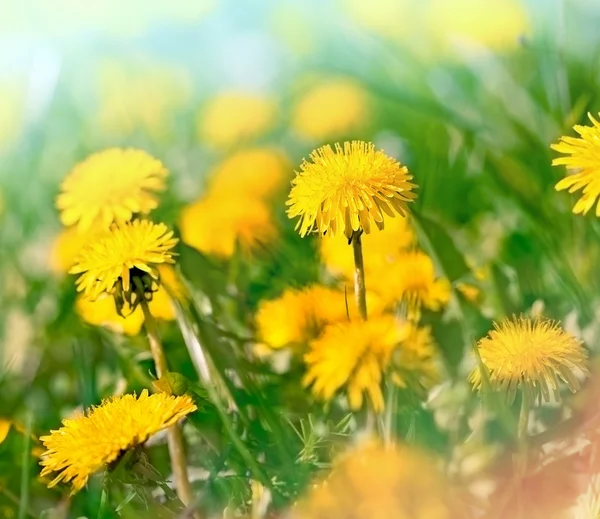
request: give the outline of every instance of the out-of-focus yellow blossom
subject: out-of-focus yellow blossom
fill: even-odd
[[[460,282],[456,284],[456,289],[469,301],[474,303],[478,301],[481,295],[481,291],[478,287],[474,285],[469,283]]]
[[[62,182],[61,191],[56,200],[56,205],[60,212],[61,222],[66,226],[76,226],[81,233],[95,228],[108,229],[112,223],[122,224],[127,222],[136,214],[147,214],[158,206],[157,192],[163,191],[168,171],[162,163],[144,151],[135,149],[110,148],[93,154],[77,165]]]
[[[105,134],[127,136],[141,129],[156,139],[165,138],[173,128],[176,113],[186,105],[191,95],[191,79],[184,69],[149,63],[101,62],[99,69],[99,102],[96,123],[97,128]]]
[[[303,356],[307,367],[307,372],[303,380],[304,386],[310,386],[315,396],[327,401],[331,400],[338,391],[344,388],[348,396],[350,408],[354,410],[361,409],[365,395],[376,413],[384,410],[384,401],[381,387],[384,373],[389,366],[393,352],[402,338],[402,328],[391,315],[371,317],[368,321],[356,320],[335,323],[328,325],[319,337],[311,341],[309,351]]]
[[[62,230],[56,237],[52,245],[50,254],[49,263],[51,270],[56,273],[66,273],[73,266],[78,255],[83,246],[91,240],[95,234],[94,231],[86,232],[81,232],[75,227],[70,227]]]
[[[144,320],[143,311],[137,307],[132,313],[129,308],[125,308],[122,317],[117,312],[114,299],[111,295],[104,293],[95,300],[89,299],[82,295],[77,296],[75,307],[78,314],[88,324],[105,327],[115,332],[131,336],[137,335],[141,330]],[[174,297],[181,299],[185,298],[183,286],[177,278],[174,269],[169,266],[159,266],[160,284],[149,303],[150,312],[154,318],[170,321],[176,318],[174,305],[168,292]]]
[[[410,182],[412,178],[407,168],[380,150],[376,150],[374,144],[361,141],[353,141],[336,144],[334,149],[327,145],[317,149],[310,154],[310,161],[304,161],[292,182],[292,188],[287,202],[289,218],[299,217],[296,227],[302,237],[311,232],[327,233],[333,236],[342,231],[349,239],[353,232],[361,230],[369,234],[373,222],[379,230],[384,228],[384,213],[388,219],[408,215],[408,203],[415,199],[416,195],[412,190],[417,187]]]
[[[4,442],[7,437],[12,425],[12,421],[7,419],[0,418],[0,445]]]
[[[302,138],[320,141],[348,136],[364,126],[368,118],[368,102],[366,92],[357,84],[349,80],[338,79],[326,82],[312,88],[301,97],[294,109],[292,120],[292,127]]]
[[[250,148],[235,153],[227,158],[216,167],[210,179],[209,188],[211,195],[216,196],[232,197],[232,193],[255,198],[267,198],[278,192],[283,186],[288,176],[289,164],[285,156],[277,150],[268,148]]]
[[[232,257],[238,246],[243,254],[251,254],[256,252],[262,247],[269,245],[277,236],[277,229],[270,209],[265,202],[257,199],[240,197],[225,193],[214,193],[193,203],[182,210],[179,221],[181,236],[183,242],[205,254],[210,254],[224,258]]]
[[[509,50],[518,46],[520,38],[529,30],[529,20],[523,4],[520,0],[495,0],[491,2],[483,2],[479,0],[455,0],[451,2],[444,0],[430,0],[427,4],[426,20],[428,31],[432,38],[437,39],[442,48],[449,46],[454,42],[459,41],[481,45],[494,50]]]
[[[196,410],[196,406],[188,395],[174,397],[161,392],[151,395],[145,390],[138,396],[129,394],[103,401],[101,405],[93,408],[85,415],[63,420],[61,429],[51,431],[49,435],[40,438],[47,450],[42,457],[41,464],[43,468],[41,475],[46,476],[54,472],[59,472],[51,482],[48,487],[53,487],[61,482],[72,483],[72,494],[82,489],[90,476],[115,460],[126,451],[143,443],[155,433],[172,425],[188,414]]]
[[[559,381],[563,381],[573,393],[581,388],[577,375],[588,375],[588,355],[581,342],[566,332],[555,322],[549,319],[540,318],[532,319],[524,316],[504,319],[501,323],[494,323],[494,329],[485,337],[480,340],[477,347],[481,361],[489,373],[489,378],[491,386],[506,393],[508,401],[512,402],[519,387],[529,395],[532,401],[550,401],[552,394],[556,400],[560,400]],[[471,373],[471,381],[475,388],[482,388],[482,370],[478,367]]]
[[[267,98],[241,92],[224,92],[211,99],[198,115],[197,122],[197,134],[199,139],[215,147],[229,147],[243,143],[266,132],[274,123],[276,111],[275,103]]]
[[[92,300],[82,295],[78,295],[75,304],[76,311],[83,321],[94,326],[100,326],[105,327],[117,333],[121,333],[131,336],[137,335],[141,330],[144,320],[143,314],[140,308],[136,308],[132,313],[126,309],[122,312],[125,317],[120,316],[117,312],[114,299],[111,295],[105,293],[99,296],[96,300]]]
[[[373,0],[369,2],[362,0],[341,0],[342,7],[350,16],[355,23],[380,35],[397,41],[406,39],[414,23],[415,17],[415,2],[410,0]]]
[[[402,324],[402,336],[398,347],[394,354],[393,365],[394,372],[392,378],[399,387],[413,390],[417,392],[432,387],[440,378],[439,360],[433,338],[429,327],[419,327],[409,321]]]
[[[407,303],[409,318],[418,318],[423,307],[433,311],[438,311],[449,301],[451,294],[451,285],[446,278],[437,278],[432,260],[428,255],[420,251],[407,251],[399,254],[394,262],[390,264],[386,270],[371,271],[368,280],[368,287],[381,297],[385,304],[389,306],[402,300]]]
[[[556,158],[552,161],[552,165],[565,165],[571,173],[555,185],[557,191],[568,189],[571,194],[583,189],[581,197],[573,207],[573,214],[585,214],[596,204],[596,217],[600,215],[600,204],[595,203],[600,195],[600,123],[592,115],[588,114],[593,126],[574,125],[574,130],[579,134],[580,138],[565,136],[561,137],[558,143],[551,145],[551,148],[567,156]]]
[[[394,262],[398,255],[412,245],[415,240],[414,232],[406,218],[393,218],[388,220],[384,229],[361,237],[363,248],[363,258],[367,281],[371,271],[377,271],[381,269],[386,269],[389,264]],[[321,257],[328,270],[334,275],[351,280],[355,269],[351,248],[348,243],[348,239],[342,234],[319,241]]]
[[[306,497],[300,501],[291,514],[291,519],[465,519],[469,516],[457,497],[456,492],[435,466],[435,460],[415,448],[399,445],[384,446],[370,439],[335,459],[331,472],[323,481],[313,486]]]

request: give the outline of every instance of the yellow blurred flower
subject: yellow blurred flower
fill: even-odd
[[[392,379],[399,387],[419,392],[423,389],[428,389],[438,382],[441,375],[437,350],[429,327],[419,327],[409,321],[402,324],[402,335],[393,360],[393,374]]]
[[[533,319],[522,316],[504,319],[501,323],[494,323],[494,329],[485,337],[480,340],[477,347],[481,361],[489,373],[490,384],[494,388],[505,392],[510,403],[514,399],[517,389],[521,389],[531,396],[531,401],[549,401],[552,394],[556,400],[560,400],[559,380],[563,381],[572,392],[576,392],[581,387],[576,375],[588,374],[587,354],[581,342],[560,328],[558,324],[550,319],[540,318]],[[471,381],[475,388],[482,388],[482,376],[479,366],[471,373]]]
[[[52,271],[56,273],[67,273],[75,263],[77,257],[83,246],[93,239],[95,231],[81,232],[75,227],[70,227],[61,230],[54,240],[51,250],[49,260],[49,265]]]
[[[287,289],[279,298],[261,301],[259,305],[256,317],[258,339],[271,348],[280,348],[296,345],[304,345],[317,336],[326,324],[348,320],[347,310],[352,318],[355,313],[351,299],[346,306],[345,294],[338,290],[319,285],[314,285],[301,289]]]
[[[294,109],[292,117],[292,128],[303,138],[321,141],[347,136],[357,131],[366,124],[368,116],[368,102],[366,92],[357,84],[349,80],[338,79],[323,83],[312,88],[301,97]]]
[[[551,148],[567,156],[556,158],[552,161],[552,165],[564,165],[572,172],[554,186],[558,191],[568,189],[570,194],[583,189],[582,195],[573,208],[573,214],[586,214],[596,203],[600,194],[600,123],[592,115],[588,113],[592,126],[575,125],[574,130],[581,136],[578,138],[565,136],[561,137],[559,142],[551,145]],[[595,214],[600,217],[600,204],[597,204]]]
[[[99,104],[95,126],[105,134],[128,136],[140,129],[147,131],[153,138],[164,138],[172,129],[176,112],[185,106],[190,99],[191,87],[189,75],[182,69],[146,62],[101,62],[99,69]]]
[[[456,289],[469,301],[474,303],[478,301],[481,295],[481,291],[478,287],[474,285],[469,283],[460,282],[456,284]]]
[[[69,274],[81,274],[77,281],[77,290],[90,299],[95,299],[102,293],[112,293],[117,289],[126,293],[137,288],[131,286],[131,278],[146,274],[153,280],[158,281],[159,277],[157,265],[174,262],[172,249],[178,241],[165,224],[155,224],[146,220],[135,220],[120,226],[114,226],[82,249],[75,265],[70,269]],[[133,301],[125,300],[132,305]]]
[[[309,350],[303,357],[307,367],[307,372],[303,380],[304,386],[310,386],[315,396],[327,401],[331,400],[338,391],[345,387],[351,409],[356,410],[362,408],[364,396],[368,397],[374,412],[381,412],[384,408],[384,401],[381,387],[384,373],[390,365],[393,352],[402,338],[402,330],[398,323],[391,315],[373,317],[369,321],[356,320],[332,324],[326,327],[322,334],[311,342]]]
[[[94,228],[107,228],[113,223],[121,224],[130,220],[134,214],[147,214],[158,206],[157,192],[164,190],[168,172],[162,163],[142,150],[132,149],[111,148],[91,155],[73,169],[61,184],[61,191],[56,200],[56,205],[60,212],[61,222],[66,226],[76,225],[81,233]]]
[[[363,255],[367,281],[370,277],[369,273],[384,269],[397,258],[400,253],[414,244],[415,235],[406,218],[391,218],[386,224],[384,229],[361,237],[363,248]],[[354,262],[347,239],[344,234],[318,241],[321,257],[328,270],[333,274],[351,280],[354,274]]]
[[[376,151],[373,144],[360,141],[353,141],[335,145],[335,150],[328,145],[313,151],[310,156],[311,162],[304,161],[292,183],[292,188],[287,202],[289,218],[300,217],[296,226],[302,237],[311,232],[327,233],[334,236],[341,230],[349,239],[353,231],[363,230],[367,234],[371,232],[371,221],[381,230],[384,226],[384,212],[390,218],[408,215],[408,203],[417,196],[412,191],[416,186],[409,181],[413,178],[409,175],[407,168],[381,151]]]
[[[140,331],[144,321],[144,317],[140,308],[136,308],[134,312],[124,311],[123,313],[125,317],[118,315],[116,308],[114,298],[108,294],[101,294],[96,300],[92,300],[80,295],[76,298],[75,307],[77,313],[81,319],[91,325],[105,327],[117,333],[125,334],[130,336],[137,335]]]
[[[183,242],[205,254],[211,254],[224,258],[232,257],[238,246],[243,254],[251,254],[268,245],[277,237],[277,229],[270,209],[265,202],[252,198],[241,198],[223,193],[214,193],[189,205],[182,210],[179,221],[181,236]]]
[[[215,147],[229,147],[243,143],[266,132],[274,122],[276,111],[275,104],[270,100],[263,97],[241,92],[225,92],[216,96],[208,102],[205,108],[198,114],[197,123],[197,134],[199,139]]]
[[[483,2],[479,0],[455,0],[451,2],[444,0],[431,0],[427,4],[426,20],[429,33],[433,38],[438,39],[442,48],[449,46],[457,40],[467,43],[475,43],[496,50],[512,49],[518,46],[519,40],[529,29],[529,21],[522,2],[518,0],[495,0],[491,2]]]
[[[385,304],[389,306],[401,300],[407,303],[408,317],[418,319],[420,315],[420,309],[424,307],[433,311],[438,311],[449,301],[451,294],[451,286],[448,280],[444,278],[438,278],[435,273],[434,265],[430,257],[421,251],[405,251],[398,255],[394,262],[390,264],[386,270],[369,271],[368,287],[381,297]]]
[[[138,307],[133,312],[127,306],[123,312],[123,316],[118,314],[114,299],[111,295],[104,293],[95,300],[91,300],[80,294],[77,298],[75,304],[76,311],[82,320],[92,325],[106,327],[114,332],[132,336],[137,335],[141,330],[144,320],[143,311]],[[175,308],[170,296],[181,299],[185,298],[184,288],[177,278],[173,267],[160,265],[158,269],[160,277],[160,284],[149,303],[150,312],[154,318],[170,321],[176,319]]]
[[[12,421],[7,419],[0,418],[0,445],[4,442],[7,437],[12,425]]]
[[[291,514],[291,519],[466,519],[468,515],[455,496],[454,490],[435,466],[435,461],[426,454],[412,447],[399,445],[383,446],[375,441],[366,441],[335,459],[331,472],[323,481],[313,486],[306,497],[300,501]]]
[[[212,195],[218,194],[222,196],[230,197],[231,193],[256,198],[268,198],[280,190],[288,177],[289,165],[285,156],[276,150],[268,148],[250,148],[235,153],[227,158],[216,167],[210,179],[209,190]]]
[[[40,474],[45,477],[53,472],[59,472],[48,486],[53,487],[63,481],[72,484],[72,493],[79,491],[86,485],[89,476],[118,459],[125,451],[142,444],[155,433],[172,425],[188,414],[196,410],[196,406],[188,395],[176,397],[161,393],[150,395],[145,389],[138,397],[130,394],[103,401],[101,405],[90,410],[87,415],[63,420],[63,425],[60,429],[51,431],[49,435],[40,438],[47,450],[42,457],[41,464],[44,468]]]

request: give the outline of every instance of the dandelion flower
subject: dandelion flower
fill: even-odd
[[[181,213],[179,223],[183,242],[205,254],[210,254],[223,258],[231,258],[239,245],[241,253],[248,254],[253,253],[272,242],[277,236],[277,230],[269,207],[263,201],[251,198],[239,198],[221,193],[210,195],[186,207]]]
[[[61,191],[56,200],[56,206],[61,211],[60,219],[65,226],[77,225],[80,232],[84,232],[96,226],[106,229],[113,223],[122,224],[130,220],[134,214],[147,214],[158,206],[157,192],[163,191],[168,173],[163,163],[141,150],[112,148],[91,155],[75,167],[62,183]]]
[[[198,115],[197,128],[198,138],[215,147],[230,147],[253,138],[267,131],[273,122],[275,114],[275,104],[266,98],[244,93],[236,92],[224,92],[210,100],[205,109]]]
[[[83,488],[91,475],[117,460],[125,451],[142,444],[155,433],[171,426],[188,414],[196,410],[196,406],[188,395],[176,397],[161,393],[150,395],[145,389],[138,397],[130,394],[103,401],[101,405],[91,409],[87,415],[63,420],[63,425],[60,429],[51,431],[49,435],[40,438],[46,449],[41,462],[43,469],[41,475],[46,476],[54,472],[59,472],[51,482],[48,487],[53,487],[62,481],[73,484],[73,494]]]
[[[355,410],[359,409],[363,406],[364,394],[368,397],[375,412],[381,412],[385,406],[381,386],[384,372],[389,365],[394,350],[402,338],[402,330],[392,316],[379,316],[366,321],[359,320],[333,324],[327,327],[319,337],[311,342],[309,352],[303,357],[308,369],[303,381],[305,386],[312,386],[312,392],[318,397],[324,400],[331,400],[337,391],[345,387],[348,397],[350,407]]]
[[[55,239],[52,245],[49,261],[49,265],[52,271],[56,273],[67,273],[73,266],[81,249],[88,243],[93,240],[98,233],[91,230],[87,232],[81,232],[75,227],[71,227],[62,230]]]
[[[556,158],[552,161],[552,165],[563,165],[575,171],[557,183],[555,189],[559,191],[567,189],[572,193],[583,189],[582,195],[573,208],[573,214],[586,214],[596,203],[600,193],[600,123],[592,115],[588,114],[593,126],[574,125],[574,130],[579,134],[581,138],[563,136],[558,143],[551,145],[552,149],[569,156]],[[600,216],[600,204],[596,204],[596,216]]]
[[[555,321],[542,318],[514,317],[503,320],[500,324],[494,323],[494,329],[478,343],[477,348],[482,362],[489,374],[490,384],[494,387],[506,392],[509,402],[513,400],[518,388],[522,389],[532,396],[532,400],[542,400],[549,401],[552,394],[559,401],[559,380],[563,381],[573,393],[581,387],[576,374],[587,374],[587,355],[581,342],[561,329]],[[471,381],[476,389],[482,386],[482,375],[479,366],[471,373]]]
[[[313,231],[333,235],[342,230],[348,239],[354,231],[362,230],[367,234],[371,232],[371,221],[381,230],[384,226],[384,213],[390,218],[400,215],[405,217],[408,212],[408,202],[417,197],[411,190],[417,186],[409,182],[412,178],[409,174],[407,168],[380,151],[376,151],[373,144],[360,141],[354,141],[335,146],[335,150],[328,145],[313,151],[310,156],[311,162],[304,161],[294,180],[287,204],[289,218],[300,217],[296,226],[302,236]]]
[[[449,281],[444,278],[438,278],[435,273],[434,265],[430,257],[421,251],[405,251],[397,256],[395,261],[385,270],[373,271],[369,279],[370,288],[378,294],[388,305],[392,305],[396,302],[402,300],[407,303],[409,317],[418,318],[420,314],[420,309],[424,307],[433,311],[438,311],[450,300],[451,288]]]
[[[267,148],[253,148],[240,151],[230,156],[217,166],[210,180],[209,191],[213,196],[217,193],[230,197],[232,192],[257,199],[266,199],[270,197],[281,189],[287,176],[288,164],[284,155],[275,150]]]
[[[411,389],[417,392],[431,387],[440,379],[440,372],[437,353],[430,327],[419,327],[409,321],[402,325],[402,336],[393,358],[393,381],[400,387],[404,389]]]
[[[157,265],[174,262],[172,249],[178,241],[164,224],[156,224],[146,220],[135,220],[120,226],[114,226],[108,231],[90,243],[82,250],[76,263],[69,272],[73,274],[81,274],[77,281],[77,289],[90,299],[95,299],[103,292],[112,293],[117,289],[122,289],[125,294],[135,291],[136,287],[131,285],[132,277],[148,275],[154,282],[159,280]],[[128,301],[131,305],[135,301]]]
[[[381,231],[362,236],[364,265],[367,279],[371,279],[371,273],[383,272],[395,261],[400,254],[414,244],[415,235],[406,218],[393,218],[387,222],[385,228]],[[342,234],[328,239],[319,241],[320,254],[323,262],[327,268],[332,274],[348,280],[353,278],[355,267],[352,254],[348,252],[348,239]]]
[[[371,440],[362,443],[334,459],[332,470],[324,480],[312,486],[307,496],[300,501],[291,514],[292,519],[353,519],[357,518],[382,519],[463,519],[468,516],[456,497],[456,491],[437,469],[434,460],[425,453],[415,448],[402,445],[383,446],[378,442]]]
[[[77,297],[75,303],[75,309],[80,318],[87,323],[93,326],[99,326],[104,327],[116,333],[121,333],[130,336],[137,335],[141,330],[144,320],[143,312],[138,308],[132,312],[129,308],[125,308],[122,312],[123,315],[119,315],[116,308],[114,298],[108,294],[100,294],[96,300],[91,300],[80,294]]]
[[[292,126],[297,133],[304,138],[322,141],[331,138],[342,137],[358,129],[366,123],[368,111],[368,105],[365,91],[359,85],[347,80],[334,80],[316,86],[309,90],[299,101],[294,111],[293,116]]]

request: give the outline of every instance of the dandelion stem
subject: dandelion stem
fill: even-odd
[[[187,506],[193,500],[193,495],[188,476],[183,435],[179,426],[175,424],[167,430],[167,438],[172,470],[175,479],[177,494],[182,503]],[[156,366],[156,373],[159,378],[168,371],[168,367],[166,358],[158,332],[156,322],[150,310],[146,300],[142,298],[140,303],[144,316],[144,324],[153,358]]]
[[[365,281],[364,267],[361,236],[362,232],[361,230],[352,232],[351,241],[353,247],[354,263],[355,267],[354,274],[354,284],[355,298],[359,313],[362,319],[367,320],[366,292]]]

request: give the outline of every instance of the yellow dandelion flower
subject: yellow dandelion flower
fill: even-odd
[[[304,161],[300,167],[301,171],[297,173],[287,202],[289,218],[300,217],[296,226],[302,236],[313,231],[335,235],[340,229],[349,239],[353,231],[363,230],[367,234],[371,232],[371,220],[381,230],[384,226],[384,213],[390,218],[397,216],[406,216],[408,209],[407,203],[417,197],[411,190],[417,186],[409,182],[412,178],[408,173],[407,168],[388,156],[382,151],[376,151],[373,144],[360,141],[354,141],[335,146],[335,150],[328,145],[313,151],[310,156],[311,162]]]
[[[129,394],[103,401],[101,405],[91,409],[87,415],[63,420],[61,429],[51,431],[49,435],[40,438],[46,449],[41,462],[43,469],[41,473],[42,477],[58,471],[55,478],[49,483],[50,488],[63,481],[72,484],[74,494],[86,485],[89,476],[115,461],[127,450],[142,444],[155,433],[171,426],[188,414],[196,410],[196,406],[188,395],[176,397],[164,393],[150,394],[145,390],[138,396]]]
[[[399,445],[384,446],[373,440],[362,443],[334,459],[332,470],[324,480],[312,486],[307,496],[300,501],[291,514],[292,519],[424,519],[465,519],[468,515],[459,501],[456,491],[438,470],[434,459],[424,452],[409,446]]]
[[[421,251],[405,251],[397,256],[396,260],[385,270],[370,272],[369,287],[383,299],[387,305],[392,305],[396,302],[402,300],[407,303],[410,318],[418,318],[422,307],[438,312],[449,300],[451,295],[451,287],[449,281],[444,278],[438,278],[435,273],[434,265],[430,257]]]
[[[123,316],[119,315],[116,308],[114,298],[107,294],[100,294],[96,300],[92,300],[79,294],[75,302],[75,310],[82,320],[91,325],[104,327],[114,332],[132,336],[137,335],[141,330],[144,321],[144,317],[140,308],[136,308],[133,312],[128,308],[123,309]]]
[[[427,4],[427,11],[426,15],[429,32],[433,37],[439,40],[441,46],[446,47],[456,41],[467,43],[475,43],[496,50],[507,50],[518,47],[520,39],[529,29],[529,21],[522,2],[518,0],[494,0],[494,2],[482,2],[478,0],[457,0],[450,2],[443,0],[431,0]]]
[[[593,126],[574,125],[574,129],[582,138],[563,136],[558,143],[550,145],[552,149],[569,156],[556,158],[552,161],[552,165],[563,165],[575,171],[557,183],[555,187],[558,191],[568,189],[570,194],[583,189],[582,195],[573,208],[573,214],[586,214],[595,204],[600,194],[600,123],[592,115],[588,114]],[[600,204],[596,204],[596,216],[600,216]]]
[[[392,218],[386,224],[385,229],[361,237],[363,246],[363,259],[367,280],[370,280],[370,272],[376,272],[387,268],[389,264],[393,263],[399,254],[414,244],[415,235],[406,218]],[[353,256],[349,251],[347,238],[342,234],[328,239],[319,241],[320,255],[327,268],[332,274],[349,280],[353,278],[355,265],[353,260]]]
[[[284,184],[288,174],[288,162],[283,154],[275,150],[267,148],[254,148],[240,151],[230,156],[217,166],[210,180],[210,185],[209,189],[212,194],[218,193],[229,198],[233,192],[249,197],[266,199],[279,191]]]
[[[76,166],[61,184],[61,191],[56,200],[56,206],[61,211],[60,219],[65,226],[77,225],[79,231],[84,232],[96,226],[107,229],[112,223],[122,224],[130,220],[134,214],[146,214],[158,206],[157,192],[163,191],[168,173],[163,163],[141,150],[112,148],[91,155]]]
[[[419,327],[409,321],[402,325],[402,337],[394,355],[393,366],[394,373],[392,379],[400,388],[409,388],[417,391],[431,387],[440,379],[440,369],[438,355],[430,327]]]
[[[82,249],[76,264],[70,270],[70,274],[81,274],[77,281],[77,289],[90,299],[95,299],[103,292],[112,293],[117,289],[121,289],[126,293],[137,288],[130,285],[132,277],[146,274],[153,280],[157,281],[159,277],[157,265],[174,262],[172,249],[178,241],[164,224],[156,224],[146,220],[135,220],[120,226],[115,226]]]
[[[231,257],[239,246],[241,252],[245,254],[251,254],[275,240],[277,236],[277,230],[273,217],[269,208],[263,201],[251,198],[240,198],[219,193],[214,195],[210,194],[206,197],[188,206],[182,210],[179,221],[182,241],[201,252],[225,258]]]
[[[367,321],[357,320],[329,325],[318,338],[311,342],[309,351],[303,356],[308,369],[303,381],[305,386],[312,386],[312,392],[318,397],[324,400],[331,400],[337,391],[345,387],[350,407],[355,410],[362,407],[365,394],[369,398],[374,412],[381,412],[385,406],[381,387],[384,371],[388,368],[394,350],[402,338],[402,329],[392,316],[378,316]]]
[[[81,232],[75,227],[71,227],[62,230],[55,238],[51,249],[49,260],[49,265],[52,271],[56,273],[67,273],[73,266],[82,248],[88,243],[93,240],[98,233],[92,230],[85,232]]]
[[[315,86],[303,95],[294,110],[292,117],[292,128],[303,138],[322,141],[332,138],[342,137],[356,131],[366,124],[368,116],[368,104],[366,92],[357,84],[349,80],[340,79],[331,81]]]
[[[8,435],[12,426],[12,420],[4,419],[5,418],[0,418],[0,445],[4,442]]]
[[[563,381],[573,393],[581,387],[576,374],[587,374],[587,354],[581,342],[561,329],[557,323],[549,319],[539,318],[533,319],[521,316],[503,320],[500,324],[494,323],[494,329],[478,343],[477,348],[482,362],[488,372],[491,385],[507,393],[509,401],[513,400],[518,387],[532,395],[533,400],[550,400],[551,395],[559,399],[559,380]],[[482,376],[478,366],[471,374],[471,381],[475,388],[480,388],[482,384]]]
[[[273,123],[276,109],[274,103],[268,99],[250,94],[238,92],[226,92],[218,95],[209,102],[204,110],[199,113],[197,123],[197,130],[198,138],[215,147],[230,147],[260,135],[268,130]]]

